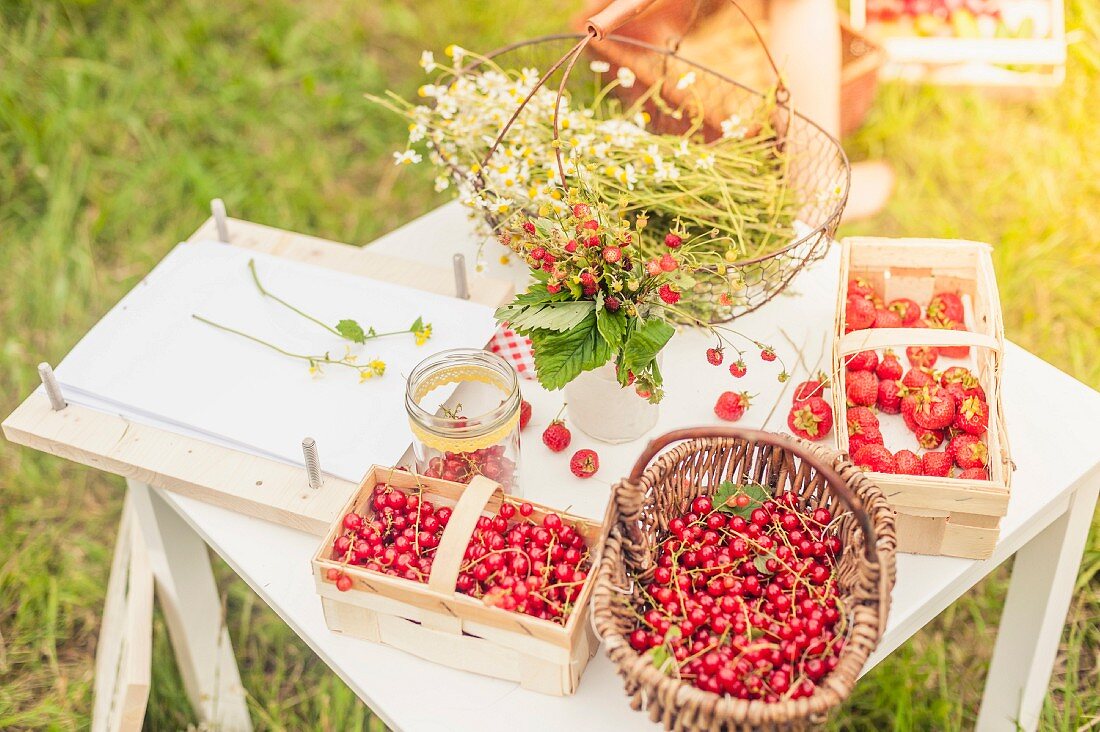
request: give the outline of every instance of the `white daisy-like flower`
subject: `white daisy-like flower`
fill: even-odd
[[[409,132],[408,141],[411,143],[416,143],[423,139],[426,133],[426,127],[422,124],[414,123],[409,125]]]
[[[422,156],[414,150],[409,149],[402,152],[394,152],[393,155],[395,164],[404,165],[416,164],[422,161]]]
[[[430,73],[436,69],[437,65],[434,59],[434,54],[430,51],[426,50],[422,52],[419,62],[419,65],[428,73]]]
[[[721,121],[722,137],[726,139],[734,138],[737,139],[743,138],[747,132],[747,127],[742,124],[742,118],[737,113],[727,119]]]
[[[466,53],[466,49],[454,44],[450,44],[445,50],[446,55],[452,58],[455,62],[456,66],[460,64]]]
[[[632,88],[636,80],[636,75],[628,67],[620,67],[617,72],[616,78],[621,87],[628,88]]]
[[[446,190],[450,185],[450,180],[448,176],[444,175],[436,176],[434,183],[434,191],[439,192]]]
[[[682,90],[687,88],[696,82],[696,75],[694,71],[688,71],[680,77],[676,85],[676,89]]]
[[[716,160],[714,154],[708,153],[699,156],[696,161],[697,168],[708,170],[714,167]]]
[[[600,60],[594,60],[589,64],[591,71],[598,73],[607,73],[611,68],[608,62]]]

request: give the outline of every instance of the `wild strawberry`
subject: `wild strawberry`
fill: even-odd
[[[913,367],[929,369],[935,365],[938,357],[938,348],[931,346],[911,346],[906,349],[906,355],[908,360]]]
[[[671,305],[675,304],[681,299],[681,294],[666,283],[660,286],[658,293],[662,301]]]
[[[852,457],[854,463],[863,470],[872,472],[889,473],[897,473],[897,464],[894,455],[884,446],[876,444],[865,444]]]
[[[533,235],[536,233],[536,226],[532,221],[528,220],[523,223],[523,228],[526,233]]]
[[[564,247],[565,251],[571,254],[576,252],[578,248],[578,242],[574,239],[570,239]]]
[[[899,474],[912,475],[922,475],[922,463],[921,458],[911,451],[902,449],[896,452],[894,456],[897,466],[896,471]]]
[[[549,282],[546,286],[547,292],[551,294],[556,294],[562,290],[562,286],[558,283],[553,282]]]
[[[928,372],[918,368],[911,368],[902,378],[902,385],[912,390],[929,386],[935,383],[934,379]]]
[[[540,260],[544,259],[547,253],[544,247],[538,246],[530,251],[530,256],[535,259]]]
[[[881,379],[899,380],[903,377],[904,370],[893,351],[888,350],[884,352],[881,360],[875,368],[876,375]]]
[[[728,421],[735,421],[739,420],[750,405],[750,395],[746,392],[736,392],[728,391],[721,394],[717,400],[714,409],[715,414],[721,419]]]
[[[849,295],[845,308],[845,331],[849,332],[869,328],[873,325],[875,318],[875,308],[872,302],[862,297],[856,297]]]
[[[646,269],[647,273],[651,276],[656,276],[661,274],[662,272],[661,266],[658,260],[651,260],[646,263]]]
[[[743,359],[739,359],[730,365],[730,371],[731,375],[737,378],[743,377],[747,372],[747,367]]]
[[[878,385],[878,394],[876,403],[879,410],[887,414],[900,414],[902,399],[905,393],[905,388],[900,386],[900,382],[897,380],[881,379]]]
[[[984,468],[988,462],[988,449],[983,441],[978,436],[963,433],[958,435],[952,439],[947,449],[948,454],[952,455],[955,462],[961,469]]]
[[[872,406],[877,402],[878,392],[878,379],[872,371],[857,371],[849,374],[846,379],[846,398],[853,405]]]
[[[593,219],[589,219],[582,224],[582,228],[589,230],[595,231],[599,228],[599,224],[597,220]]]
[[[762,349],[760,353],[760,357],[763,361],[768,362],[772,362],[776,360],[777,356],[776,352],[769,346],[767,346]]]
[[[983,467],[976,467],[963,470],[957,477],[960,479],[985,481],[989,480],[987,468]]]
[[[921,457],[922,467],[922,474],[926,476],[945,477],[949,475],[952,467],[952,459],[945,451],[933,451],[924,453]]]
[[[873,350],[862,351],[850,356],[846,357],[846,367],[849,372],[860,371],[875,371],[878,365],[879,361],[877,353]]]
[[[572,206],[573,215],[577,218],[583,218],[589,215],[589,208],[587,204],[581,203],[577,203]]]
[[[961,323],[965,321],[965,312],[962,300],[957,292],[942,292],[934,294],[926,310],[927,315],[931,319]]]
[[[793,405],[788,417],[788,426],[794,434],[804,439],[817,441],[824,438],[832,428],[833,418],[831,407],[825,400],[819,397],[813,397],[800,404]]]
[[[570,461],[570,468],[573,474],[580,478],[588,478],[593,476],[599,469],[599,461],[598,454],[594,451],[590,449],[581,449],[574,453]]]
[[[707,348],[706,355],[707,361],[712,365],[718,366],[722,364],[723,360],[723,349],[720,347]]]
[[[569,446],[571,439],[571,433],[562,420],[556,418],[544,431],[542,435],[542,439],[545,445],[553,452],[560,452],[564,450]]]
[[[665,236],[664,241],[665,245],[672,249],[679,248],[682,243],[682,238],[676,234],[671,232]]]
[[[979,436],[985,433],[988,427],[988,406],[976,396],[965,397],[959,404],[954,422],[955,427],[969,434]]]
[[[896,313],[901,317],[903,326],[908,327],[914,324],[920,317],[921,313],[921,309],[918,303],[908,298],[900,298],[892,301],[887,305],[888,309]]]
[[[644,399],[649,399],[653,393],[643,385],[639,384],[635,389],[636,395]]]
[[[943,430],[920,428],[918,425],[918,429],[914,431],[915,437],[919,446],[926,450],[933,450],[939,447],[943,442],[945,437]]]
[[[873,411],[865,406],[853,406],[846,410],[846,415],[847,430],[850,435],[879,431],[880,427],[880,423],[878,418]]]
[[[799,404],[808,400],[814,397],[820,397],[825,389],[825,386],[820,379],[811,379],[802,382],[795,387],[792,399],[793,404]]]
[[[674,271],[678,268],[679,264],[675,257],[670,253],[666,253],[660,258],[659,262],[661,269],[666,272],[670,272]]]
[[[617,312],[620,308],[622,303],[616,296],[607,296],[604,301],[604,307],[610,312]]]
[[[532,406],[527,400],[521,400],[519,426],[521,430],[525,428],[530,421],[532,414]]]
[[[584,239],[584,243],[587,248],[595,248],[600,246],[601,242],[600,237],[596,235],[592,235]]]
[[[885,309],[877,309],[874,321],[871,328],[899,328],[904,327],[902,319],[898,314],[891,310]]]
[[[847,284],[847,293],[848,297],[871,298],[876,294],[874,288],[866,279],[860,277],[850,278]]]
[[[603,260],[609,263],[618,263],[622,258],[622,249],[616,246],[607,246],[602,251]]]
[[[918,395],[918,403],[913,414],[913,419],[919,426],[929,429],[941,429],[948,426],[954,421],[956,410],[955,400],[946,390],[938,386],[924,388]]]

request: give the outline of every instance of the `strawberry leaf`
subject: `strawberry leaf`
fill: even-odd
[[[363,329],[356,321],[349,319],[345,319],[338,322],[335,329],[344,338],[355,343],[361,344],[365,343],[366,338],[366,334]]]
[[[621,310],[613,313],[598,303],[596,311],[597,315],[597,327],[601,336],[613,350],[619,351],[627,331],[627,320],[625,315]]]
[[[674,327],[662,320],[654,318],[637,327],[626,342],[623,355],[627,367],[638,373],[651,363],[675,333]]]
[[[596,314],[590,311],[581,321],[571,328],[562,332],[546,330],[535,330],[530,334],[537,377],[540,383],[549,390],[560,389],[583,372],[597,368],[610,360],[613,354],[612,349],[600,335],[596,326]]]

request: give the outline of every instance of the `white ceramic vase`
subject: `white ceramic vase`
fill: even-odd
[[[623,388],[618,384],[614,364],[608,364],[597,369],[584,372],[564,387],[569,423],[589,436],[606,443],[615,444],[636,440],[654,427],[658,419],[659,407],[638,396],[632,387]]]

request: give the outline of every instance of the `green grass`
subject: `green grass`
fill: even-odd
[[[37,361],[57,362],[78,337],[205,216],[209,199],[221,195],[234,215],[344,241],[365,242],[438,204],[426,169],[397,176],[388,154],[404,137],[403,125],[364,103],[361,93],[389,88],[410,94],[422,78],[415,62],[422,47],[440,49],[452,40],[477,49],[558,28],[566,14],[541,3],[495,0],[474,4],[429,0],[415,4],[251,2],[0,2],[0,413],[6,414],[34,386]],[[1071,49],[1068,80],[1057,94],[1029,103],[994,102],[973,93],[901,87],[883,88],[867,125],[846,144],[854,158],[884,157],[898,168],[899,189],[886,213],[847,232],[964,237],[993,242],[1009,337],[1096,388],[1100,380],[1100,127],[1094,113],[1100,94],[1100,13],[1089,0],[1070,0],[1069,25],[1083,37]],[[89,724],[95,640],[123,486],[117,478],[0,442],[0,728],[72,728]],[[973,590],[863,680],[836,726],[842,729],[952,729],[972,727],[1008,573],[1003,568]],[[259,728],[380,728],[354,696],[230,570],[215,562],[253,716]],[[1099,719],[1100,538],[1093,532],[1044,713],[1043,729],[1076,730]],[[194,722],[160,620],[157,621],[149,729],[180,728]]]

